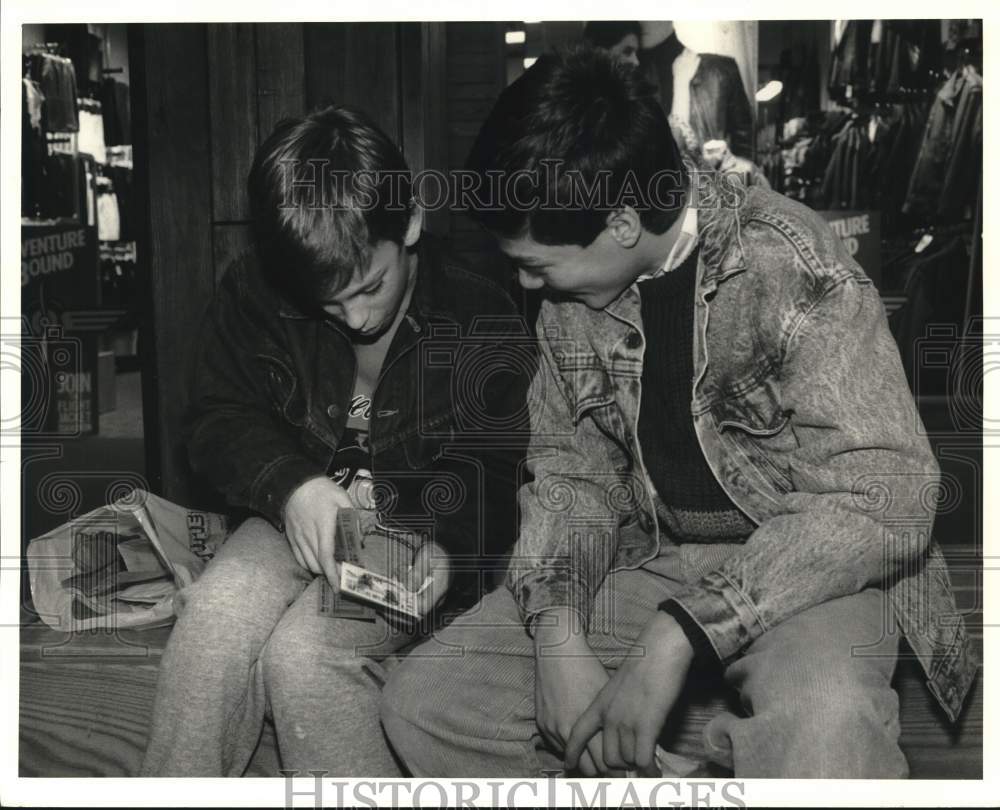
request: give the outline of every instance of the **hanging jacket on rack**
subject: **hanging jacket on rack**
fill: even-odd
[[[973,172],[977,171],[981,154],[982,130],[982,79],[971,68],[956,71],[941,87],[931,106],[918,158],[911,177],[903,210],[909,214],[926,217],[941,216],[961,216],[961,210],[976,192],[975,184],[966,182],[964,186],[960,185],[963,178],[969,178],[968,169],[959,163],[964,161],[970,164]],[[950,169],[951,182],[945,188]]]
[[[112,165],[104,168],[104,174],[111,178],[117,203],[120,225],[120,239],[127,241],[135,239],[130,213],[133,209],[132,199],[133,177],[132,169],[121,166]]]
[[[96,226],[96,185],[97,169],[93,158],[86,154],[77,154],[78,173],[81,196],[79,207],[81,224],[91,227]]]
[[[926,375],[923,383],[918,379],[923,353],[920,346],[927,340],[928,326],[951,326],[961,335],[964,317],[965,296],[969,267],[969,256],[964,236],[955,236],[921,254],[914,254],[910,261],[905,290],[906,302],[889,318],[890,328],[897,342],[906,375],[915,394],[946,394],[946,390],[929,390],[927,379],[940,380],[940,375]]]
[[[103,114],[105,141],[108,146],[131,144],[131,127],[129,86],[121,81],[111,78],[106,78],[101,84],[101,106]]]
[[[940,22],[936,20],[876,20],[872,28],[872,39],[868,54],[868,90],[874,94],[895,95],[902,91],[925,90],[933,86],[938,79],[934,69],[940,64],[942,51]]]
[[[835,44],[831,62],[828,87],[831,98],[837,101],[843,102],[852,97],[858,89],[867,85],[867,66],[873,20],[848,20]]]
[[[967,204],[972,204],[982,173],[983,108],[982,101],[982,80],[972,67],[965,67],[967,83],[956,110],[951,149],[945,173],[938,210],[938,215],[945,219],[962,218]]]
[[[77,160],[75,156],[61,153],[48,155],[45,165],[45,187],[41,215],[46,218],[59,219],[80,219],[79,205],[81,198]]]
[[[891,121],[889,138],[891,143],[879,180],[882,190],[882,232],[885,237],[901,234],[914,226],[909,217],[902,213],[911,176],[918,157],[929,110],[929,101],[916,99],[895,106],[896,111]]]
[[[29,58],[31,78],[38,83],[45,98],[45,128],[51,132],[74,132],[78,131],[77,106],[77,87],[76,76],[73,64],[69,59],[49,53],[32,53]]]
[[[44,168],[46,153],[46,138],[44,126],[44,108],[45,98],[37,82],[26,78],[22,80],[21,176],[21,215],[28,217],[36,217],[40,215],[41,205],[41,196],[44,184]]]
[[[857,210],[878,207],[881,190],[878,180],[882,166],[886,163],[890,143],[888,126],[879,119],[873,130],[868,130],[868,123],[860,118],[848,122],[834,138],[834,149],[824,174],[818,200],[823,208],[839,208]]]

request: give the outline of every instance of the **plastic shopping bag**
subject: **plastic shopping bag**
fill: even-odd
[[[81,631],[99,628],[147,628],[168,623],[173,617],[173,595],[196,579],[228,535],[225,516],[214,513],[190,510],[137,488],[121,499],[78,518],[31,541],[27,550],[31,592],[36,612],[46,624],[60,631]]]

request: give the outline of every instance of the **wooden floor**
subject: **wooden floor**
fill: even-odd
[[[21,777],[131,776],[136,772],[145,745],[158,665],[170,628],[139,632],[62,634],[36,624],[21,629],[19,764]],[[895,680],[901,701],[902,747],[910,762],[913,779],[981,779],[983,716],[981,677],[958,724],[950,728],[920,679],[915,663],[903,661]],[[725,702],[701,693],[696,685],[687,695],[690,707],[683,717],[671,717],[672,734],[665,742],[671,751],[700,759],[700,728]],[[272,729],[267,725],[247,776],[277,776],[279,766]]]

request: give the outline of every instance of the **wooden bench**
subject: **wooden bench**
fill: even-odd
[[[98,632],[70,635],[35,624],[21,628],[19,770],[22,777],[118,777],[135,775],[146,743],[158,665],[171,628],[166,627],[145,631]],[[951,728],[923,684],[918,667],[911,661],[902,661],[895,682],[901,699],[902,747],[909,760],[913,778],[940,779],[982,779],[983,702],[981,678],[977,681],[961,720]],[[696,684],[689,692],[690,708],[681,718],[672,718],[668,749],[693,758],[701,758],[700,728],[725,705],[723,700],[703,694]],[[247,776],[277,776],[279,765],[273,731],[267,723]]]

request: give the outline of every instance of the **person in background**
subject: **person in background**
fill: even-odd
[[[583,33],[584,41],[592,47],[602,49],[608,52],[615,60],[633,67],[638,67],[640,63],[638,56],[642,31],[639,21],[591,21],[586,23]]]
[[[389,610],[364,608],[339,594],[337,515],[346,508],[378,508],[367,512],[356,563],[418,592],[417,608],[427,619],[448,593],[478,599],[484,559],[500,561],[516,530],[515,474],[519,463],[519,427],[531,368],[524,366],[524,329],[506,292],[452,259],[435,238],[422,232],[422,210],[413,201],[409,170],[398,148],[362,112],[336,105],[280,123],[256,152],[248,183],[257,253],[229,270],[207,315],[199,346],[186,424],[188,452],[193,469],[251,516],[235,529],[199,579],[176,594],[177,621],[161,663],[150,738],[141,769],[142,776],[241,776],[261,736],[265,713],[272,715],[283,767],[344,776],[395,776],[400,772],[379,728],[378,709],[382,659],[420,635],[422,627]],[[488,370],[464,357],[490,357]]]
[[[682,134],[678,142],[688,151],[699,152],[707,141],[724,140],[733,156],[753,160],[753,112],[736,62],[731,56],[697,53],[679,40],[672,21],[642,21],[640,25],[640,61],[647,78],[658,86],[660,101],[674,131]]]

